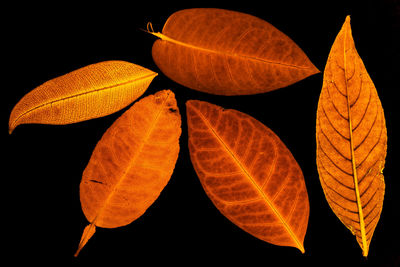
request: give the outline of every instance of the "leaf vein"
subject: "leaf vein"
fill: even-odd
[[[327,154],[321,146],[319,146],[319,148],[323,153],[335,167],[344,173],[350,176],[353,176],[353,174],[348,172],[344,170],[335,163]]]
[[[346,137],[341,133],[340,132],[333,124],[330,120],[326,113],[325,109],[322,104],[322,110],[328,122],[331,126],[341,137],[347,141],[351,140],[350,139]],[[322,124],[320,118],[317,119],[319,119],[319,123]]]
[[[199,116],[205,123],[222,146],[226,149],[227,153],[231,156],[233,160],[243,172],[244,174],[257,190],[268,205],[281,222],[286,230],[298,247],[304,249],[300,241],[299,241],[294,233],[283,217],[263,191],[255,181],[247,170],[238,159],[236,155],[230,149],[228,145],[226,144],[208,121],[200,112],[196,112]]]
[[[377,118],[379,112],[378,111],[377,109],[374,119],[374,120],[366,135],[363,138],[357,146],[355,146],[354,151],[355,151],[363,144],[370,134],[375,125]]]
[[[351,162],[351,159],[346,157],[343,153],[338,150],[338,148],[335,148],[337,147],[333,145],[331,140],[328,137],[323,130],[322,126],[320,129],[320,130],[322,134],[326,139],[328,142],[341,157],[343,157],[343,159],[344,159]]]
[[[346,117],[340,112],[339,111],[332,98],[330,92],[329,88],[331,83],[335,83],[333,81],[329,83],[329,82],[328,80],[327,90],[326,90],[328,97],[327,97],[331,103],[336,112],[338,113],[340,117],[341,117],[346,121],[348,122],[348,118]],[[335,86],[336,88],[336,85]]]
[[[377,141],[365,157],[360,163],[356,165],[356,168],[359,168],[371,154],[377,146],[379,143],[381,139],[383,130],[383,127],[381,127],[381,129],[379,137]]]
[[[345,187],[353,191],[354,189],[354,187],[351,187],[346,185],[339,180],[329,172],[327,168],[326,168],[322,162],[323,161],[319,161],[319,165],[327,172],[329,176],[333,178],[336,182]]]
[[[353,131],[354,132],[358,127],[364,119],[370,105],[371,100],[372,96],[371,89],[368,91],[370,92],[368,102],[363,114],[357,125],[352,129]]]

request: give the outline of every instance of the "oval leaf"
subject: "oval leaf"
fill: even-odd
[[[378,222],[382,209],[385,185],[382,173],[386,155],[387,137],[384,114],[376,89],[364,65],[355,48],[350,25],[350,17],[348,16],[331,49],[324,73],[323,85],[318,105],[316,130],[317,148],[317,165],[321,184],[330,207],[342,222],[356,237],[364,256],[368,255],[369,246],[375,228]]]
[[[17,125],[24,124],[34,123],[41,124],[53,124],[60,125],[74,123],[100,117],[113,113],[127,106],[143,94],[157,73],[132,63],[121,61],[105,61],[98,63],[89,65],[46,82],[25,95],[16,105],[12,110],[9,121],[9,132],[11,133]]]
[[[151,33],[161,38],[154,43],[152,53],[154,61],[164,74],[176,82],[192,89],[212,94],[223,95],[246,95],[266,92],[287,86],[314,74],[319,72],[299,47],[287,36],[266,21],[250,15],[238,12],[220,9],[208,8],[198,8],[178,11],[170,16],[164,26],[162,33]]]
[[[139,218],[157,198],[170,179],[179,153],[179,139],[181,132],[181,119],[174,95],[171,91],[165,90],[144,98],[136,103],[117,120],[106,132],[96,146],[84,172],[80,186],[80,197],[83,212],[90,223],[85,229],[76,256],[92,235],[96,226],[107,228],[113,228],[126,225]]]
[[[307,228],[309,213],[309,202],[302,171],[290,152],[279,138],[267,127],[253,118],[243,113],[233,110],[225,110],[215,105],[204,102],[191,100],[187,102],[187,113],[190,156],[195,170],[206,193],[221,213],[243,230],[260,239],[276,245],[296,247],[304,253],[303,242]]]

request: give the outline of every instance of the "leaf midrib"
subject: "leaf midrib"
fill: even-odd
[[[113,187],[110,192],[103,204],[100,208],[97,214],[94,219],[94,220],[90,223],[95,225],[95,223],[98,218],[102,213],[104,209],[108,204],[110,200],[114,194],[116,190],[120,185],[122,181],[126,178],[127,175],[133,167],[134,163],[137,159],[138,157],[141,153],[144,146],[147,142],[161,115],[163,110],[163,108],[168,99],[170,95],[168,92],[164,100],[160,105],[160,108],[157,113],[152,123],[148,129],[139,147],[136,151],[136,153],[131,159],[122,175],[117,182]]]
[[[223,55],[227,56],[243,58],[254,61],[261,62],[274,65],[279,65],[292,68],[299,69],[307,69],[311,70],[313,68],[311,67],[305,67],[276,61],[268,60],[262,58],[237,54],[226,52],[219,51],[197,46],[183,42],[180,41],[169,37],[159,32],[148,32],[160,38],[161,40],[169,42],[193,49],[204,51],[210,53]]]
[[[352,123],[351,108],[348,90],[349,90],[347,80],[347,74],[346,70],[347,66],[346,55],[346,44],[348,32],[348,28],[350,28],[350,19],[349,15],[346,19],[347,25],[344,27],[343,50],[344,69],[343,70],[344,74],[344,78],[346,90],[346,97],[348,114],[350,143],[351,156],[353,175],[354,184],[354,188],[356,196],[357,205],[359,216],[359,222],[362,242],[362,246],[363,254],[366,257],[368,254],[368,245],[366,239],[366,234],[365,227],[364,218],[361,200],[360,194],[358,186],[357,168],[355,160],[354,149],[354,144]]]
[[[266,195],[262,189],[255,181],[249,172],[246,168],[240,161],[235,154],[223,140],[204,116],[199,112],[195,111],[204,122],[211,131],[216,138],[225,149],[230,156],[231,156],[233,160],[239,167],[243,172],[248,179],[253,185],[257,190],[279,220],[287,231],[302,253],[305,251],[303,246],[296,236],[291,228],[284,219],[283,217],[273,204],[270,199]]]

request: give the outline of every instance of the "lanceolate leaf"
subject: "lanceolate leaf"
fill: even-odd
[[[316,129],[317,149],[317,163],[321,184],[328,202],[333,211],[342,222],[356,237],[364,256],[368,255],[370,242],[380,216],[382,209],[385,185],[382,173],[386,155],[387,137],[384,114],[376,89],[364,65],[355,48],[350,25],[350,17],[348,16],[333,45],[325,68],[323,86],[318,104]]]
[[[132,63],[121,61],[105,61],[84,67],[46,82],[25,95],[16,105],[12,110],[9,121],[9,132],[11,133],[17,125],[30,123],[43,124],[68,124],[83,121],[108,115],[117,111],[125,107],[142,95],[157,74],[152,71]]]
[[[152,51],[154,61],[164,74],[173,80],[189,88],[213,94],[224,95],[246,95],[266,92],[287,86],[314,74],[319,72],[299,47],[286,35],[267,22],[251,15],[233,11],[211,8],[196,8],[182,10],[172,14],[167,20],[161,33],[152,33],[162,39],[154,43]]]
[[[173,172],[179,151],[179,139],[181,132],[181,119],[174,95],[171,91],[165,90],[144,98],[136,103],[117,120],[106,132],[96,146],[84,172],[80,186],[80,198],[83,211],[90,224],[84,230],[76,256],[90,238],[95,233],[95,227],[113,228],[126,225],[139,218],[157,198],[168,182]]]
[[[309,213],[309,202],[302,171],[290,152],[279,138],[267,127],[255,119],[243,113],[233,110],[225,110],[220,107],[206,102],[191,100],[186,103],[187,113],[190,157],[196,172],[206,193],[221,213],[243,230],[260,239],[276,245],[297,247],[304,254],[303,242],[307,228]]]

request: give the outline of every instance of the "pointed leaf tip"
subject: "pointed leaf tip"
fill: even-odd
[[[303,245],[302,243],[300,247],[297,248],[301,251],[302,254],[306,253],[305,252],[305,250]]]
[[[90,224],[85,227],[85,228],[82,235],[78,248],[75,254],[74,253],[74,257],[77,257],[79,254],[81,250],[92,236],[94,235],[96,227],[94,224]]]

